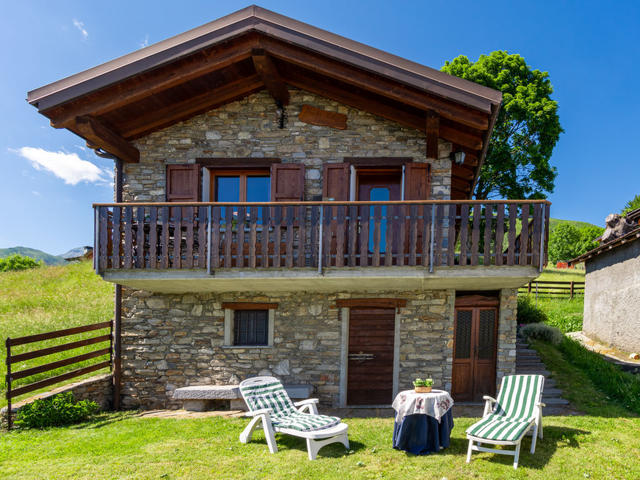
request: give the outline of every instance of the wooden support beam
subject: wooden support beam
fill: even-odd
[[[290,100],[290,95],[285,83],[282,79],[272,59],[261,49],[252,49],[252,60],[256,71],[270,94],[275,100],[283,105],[288,105]]]
[[[348,66],[336,61],[269,38],[261,38],[260,43],[271,56],[280,60],[341,81],[423,110],[433,110],[443,117],[470,127],[482,130],[488,128],[489,116],[490,112],[482,112],[453,103],[401,85],[391,80]]]
[[[136,102],[183,83],[249,58],[251,54],[251,48],[256,42],[255,37],[250,37],[230,47],[216,47],[202,54],[192,56],[178,66],[167,67],[155,72],[108,87],[95,94],[90,95],[78,101],[73,101],[43,112],[51,121],[51,125],[56,128],[67,128],[71,126],[77,116],[89,115],[98,116],[132,103]]]
[[[475,177],[475,170],[472,168],[464,165],[460,165],[453,163],[452,166],[452,176],[458,177],[463,180],[472,181]]]
[[[135,163],[139,162],[140,152],[121,136],[102,123],[98,120],[90,116],[77,117],[71,130],[83,137],[87,141],[87,145],[93,149],[101,149],[117,157],[127,163]]]
[[[457,177],[452,176],[451,180],[451,184],[453,188],[462,192],[467,193],[471,191],[471,182],[466,180],[460,179]]]
[[[427,149],[426,154],[427,158],[432,159],[437,159],[438,157],[439,119],[438,113],[432,110],[428,110],[426,117],[426,145]]]
[[[253,75],[227,84],[213,91],[206,92],[174,104],[169,105],[134,118],[122,126],[123,135],[127,138],[137,138],[160,128],[164,128],[194,115],[205,112],[233,100],[241,98],[265,87],[258,75]]]

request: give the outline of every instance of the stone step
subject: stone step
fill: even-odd
[[[541,370],[546,370],[546,368],[544,364],[540,362],[522,363],[518,363],[517,361],[516,366],[516,370],[520,369]]]
[[[543,408],[543,416],[558,416],[575,415],[575,413],[566,406],[552,406]],[[544,424],[544,417],[543,419],[543,426]]]
[[[545,384],[543,392],[543,396],[551,396],[549,397],[556,396],[561,396],[563,392],[562,391],[561,389],[556,388],[552,387],[548,387],[548,381],[545,381]]]
[[[532,354],[537,355],[537,351],[532,349],[524,348],[519,348],[519,346],[516,350],[516,355],[528,354]]]
[[[529,358],[517,358],[516,361],[517,364],[543,364],[542,360],[536,357],[531,357]]]
[[[542,402],[546,404],[547,405],[559,406],[560,405],[568,405],[569,401],[563,398],[557,397],[545,397],[543,394]]]
[[[520,368],[516,367],[516,374],[531,375],[541,375],[545,376],[545,377],[550,375],[549,371],[544,369],[530,368]]]

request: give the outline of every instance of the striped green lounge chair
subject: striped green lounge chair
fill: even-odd
[[[247,416],[253,417],[249,424],[241,434],[239,439],[243,443],[248,443],[257,424],[261,420],[268,446],[271,453],[277,453],[277,446],[275,440],[275,432],[292,435],[306,439],[309,460],[314,460],[322,447],[331,443],[341,442],[348,450],[349,444],[347,433],[348,428],[347,424],[342,423],[340,418],[331,416],[319,415],[316,406],[318,399],[307,399],[293,404],[281,382],[277,378],[266,376],[261,376],[248,379],[240,383],[239,388],[242,396],[249,409]]]
[[[469,444],[466,462],[470,462],[473,450],[500,454],[514,455],[513,468],[517,469],[521,443],[524,436],[533,428],[533,435],[530,452],[535,453],[536,437],[543,438],[542,421],[542,409],[545,405],[541,402],[544,380],[543,375],[512,375],[503,377],[502,382],[497,400],[488,396],[482,397],[486,401],[483,419],[466,429]],[[515,445],[515,450],[501,450],[484,447],[480,444],[507,445]]]

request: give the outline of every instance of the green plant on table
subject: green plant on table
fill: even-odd
[[[423,379],[418,378],[413,381],[414,388],[415,387],[429,387],[433,386],[433,381],[431,378]]]

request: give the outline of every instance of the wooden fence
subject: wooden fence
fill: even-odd
[[[518,290],[520,294],[529,294],[537,296],[561,298],[563,297],[567,297],[571,299],[578,295],[584,295],[585,282],[567,281],[533,281]]]
[[[12,425],[11,411],[13,398],[60,382],[86,374],[112,365],[113,321],[109,321],[21,337],[6,339],[6,362],[7,372],[6,376],[7,420],[9,430]],[[109,347],[103,347],[93,351],[17,371],[12,371],[12,366],[19,363],[61,352],[65,352],[90,345],[98,344],[109,341]],[[78,334],[110,328],[108,333],[59,345],[14,354],[12,348],[23,345],[31,344],[47,340],[72,336]],[[108,360],[101,360],[90,365],[14,388],[13,382],[20,379],[24,379],[32,376],[101,357],[106,355],[110,356]]]

